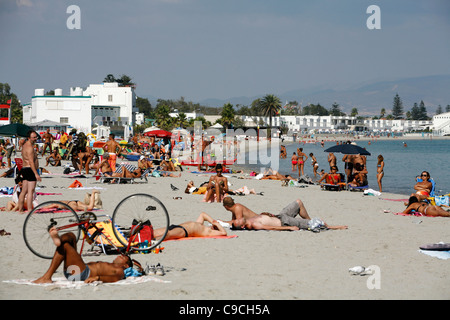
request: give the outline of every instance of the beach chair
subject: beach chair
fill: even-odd
[[[15,164],[13,177],[16,178],[21,169],[22,169],[23,165],[23,160],[20,158],[15,158],[14,160]]]
[[[100,180],[101,183],[115,181],[118,183],[128,183],[126,182],[135,183],[136,179],[145,180],[143,181],[148,182],[147,177],[151,169],[146,169],[143,173],[140,178],[126,177],[108,177],[103,174],[101,175]],[[116,164],[116,168],[115,173],[122,173],[124,168],[131,172],[136,170],[138,168],[137,167],[131,164],[122,163],[117,165]]]
[[[337,173],[340,175],[340,182],[336,183],[338,184],[326,183],[321,183],[320,185],[322,190],[333,191],[338,191],[345,190],[347,186],[346,182],[345,181],[345,175],[341,173]]]
[[[87,230],[87,236],[89,237],[92,247],[96,246],[101,248],[102,252],[105,254],[111,254],[109,253],[117,254],[116,248],[125,250],[123,243],[128,243],[125,236],[118,226],[113,224],[111,218],[107,215],[101,215],[106,218],[105,220],[96,222],[95,225],[101,231],[102,235],[98,236],[99,232],[96,228],[93,227]],[[121,238],[121,242],[116,236],[113,229],[116,229],[117,233]],[[108,240],[104,239],[105,236]]]

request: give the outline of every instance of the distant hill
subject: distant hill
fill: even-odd
[[[450,105],[450,75],[437,75],[402,79],[391,81],[381,81],[345,89],[336,90],[332,88],[323,88],[316,90],[293,90],[280,94],[273,93],[280,98],[283,103],[286,101],[297,101],[304,106],[310,103],[316,104],[319,103],[328,109],[335,101],[340,105],[343,112],[349,113],[353,107],[357,108],[360,115],[378,115],[381,109],[385,108],[387,113],[391,113],[394,96],[398,93],[403,102],[404,112],[409,111],[416,102],[424,101],[429,116],[433,116],[439,104],[445,110],[446,105]],[[250,105],[255,99],[263,97],[264,93],[258,96],[248,97],[243,96],[226,99],[206,99],[199,101],[194,101],[202,105],[220,107],[227,103],[245,105]],[[156,101],[156,97],[146,96],[151,100]]]

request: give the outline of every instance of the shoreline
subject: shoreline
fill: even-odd
[[[389,299],[449,299],[450,273],[448,262],[417,252],[420,245],[448,240],[448,218],[408,217],[392,214],[404,210],[401,195],[385,193],[381,197],[364,196],[359,192],[337,192],[321,190],[318,185],[309,185],[303,188],[281,186],[281,181],[269,180],[257,180],[244,174],[231,174],[228,179],[232,190],[245,186],[265,195],[231,196],[235,201],[243,204],[257,212],[270,212],[276,214],[285,206],[296,199],[303,201],[311,217],[318,217],[331,225],[348,225],[349,229],[315,233],[308,231],[238,231],[226,229],[228,234],[238,236],[232,239],[199,239],[163,242],[164,250],[158,254],[137,254],[131,256],[143,264],[154,265],[161,262],[167,274],[150,282],[126,285],[101,284],[73,289],[50,286],[27,285],[3,282],[18,279],[34,280],[46,271],[50,262],[34,256],[25,245],[22,235],[22,228],[25,216],[11,212],[0,212],[0,228],[12,234],[0,237],[1,248],[15,248],[0,251],[0,300],[30,300],[38,298],[43,300],[134,299],[139,291],[138,299],[181,300],[241,300],[366,299],[372,300]],[[149,193],[163,202],[169,212],[171,225],[195,220],[201,212],[206,212],[215,219],[230,220],[232,214],[225,210],[221,203],[204,203],[202,195],[184,194],[184,188],[190,179],[197,185],[209,179],[210,174],[191,172],[185,169],[179,178],[149,178],[147,183],[124,184],[102,184],[89,176],[78,179],[85,188],[99,188],[103,206],[102,213],[111,215],[119,201],[133,193]],[[83,199],[87,189],[68,189],[74,178],[62,174],[63,167],[47,167],[52,174],[43,175],[40,192],[51,193],[39,197],[39,203],[52,200]],[[369,289],[370,276],[352,276],[348,269],[358,266],[379,266],[381,289]],[[112,261],[115,256],[101,255],[82,258],[86,261]],[[13,186],[13,179],[3,178],[3,185]],[[0,206],[4,206],[10,197],[1,197]],[[62,277],[61,267],[54,277]],[[405,264],[414,264],[414,268],[405,268]],[[179,188],[176,192],[171,189],[170,184]],[[426,272],[426,270],[439,270],[439,272]]]

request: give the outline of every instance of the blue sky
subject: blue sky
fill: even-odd
[[[23,104],[29,102],[36,88],[54,89],[59,87],[68,95],[70,87],[80,86],[85,87],[92,83],[101,83],[107,74],[128,74],[137,84],[137,95],[177,99],[182,96],[187,100],[198,101],[209,98],[225,99],[229,97],[280,94],[290,90],[316,88],[345,88],[368,82],[431,75],[450,74],[450,1],[426,0],[367,1],[363,0],[323,0],[311,1],[289,0],[135,0],[126,1],[112,0],[0,0],[0,82],[8,82]],[[378,5],[381,10],[381,30],[370,30],[366,27],[367,9],[371,5]],[[66,13],[67,6],[75,4],[81,9],[81,30],[69,30],[65,23],[70,15]]]

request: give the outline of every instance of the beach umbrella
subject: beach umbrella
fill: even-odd
[[[144,133],[144,136],[154,136],[160,138],[169,137],[173,134],[170,132],[165,130],[159,129],[160,130],[155,130],[149,131]]]
[[[367,150],[359,146],[352,144],[340,144],[342,145],[337,145],[324,150],[324,152],[335,153],[350,154],[371,155]]]
[[[28,132],[33,129],[27,125],[19,123],[14,123],[12,124],[0,126],[0,136],[12,136],[23,137],[27,137]],[[38,137],[40,138],[40,136],[38,133]]]

